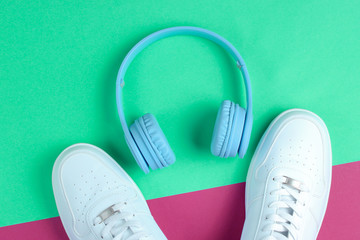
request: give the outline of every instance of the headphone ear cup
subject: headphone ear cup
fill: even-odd
[[[221,106],[218,112],[214,128],[211,145],[211,151],[213,155],[218,156],[224,158],[237,156],[236,155],[240,145],[244,122],[245,116],[246,111],[237,104],[228,100],[222,102]]]
[[[130,127],[130,131],[142,155],[148,166],[153,170],[171,165],[175,162],[175,156],[166,138],[157,121],[153,115],[148,113],[136,120]]]

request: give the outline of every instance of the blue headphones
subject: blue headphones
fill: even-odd
[[[226,50],[235,60],[243,76],[245,82],[247,109],[242,108],[237,104],[228,100],[222,102],[221,106],[218,112],[211,143],[211,150],[212,154],[223,158],[234,157],[238,152],[240,159],[244,156],[248,147],[253,123],[252,108],[252,99],[249,75],[244,62],[241,56],[231,43],[219,35],[210,31],[201,28],[191,27],[172,27],[156,32],[144,38],[134,46],[126,56],[122,63],[118,72],[116,84],[116,98],[118,113],[125,136],[126,141],[137,163],[145,173],[149,173],[149,167],[153,170],[171,165],[175,162],[175,156],[168,142],[157,121],[153,115],[148,113],[138,119],[128,128],[123,110],[122,95],[122,88],[124,85],[124,77],[127,69],[135,57],[146,47],[154,42],[167,37],[178,35],[192,35],[208,39],[214,42]]]

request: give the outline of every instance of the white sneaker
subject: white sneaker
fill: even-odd
[[[245,199],[246,217],[241,239],[246,240],[311,240],[316,239],[326,210],[330,188],[332,164],[332,158],[329,134],[323,121],[315,114],[305,110],[294,109],[285,112],[278,116],[270,125],[261,139],[251,162],[246,182],[246,195]]]
[[[52,177],[53,189],[58,210],[65,229],[68,235],[71,240],[134,240],[167,239],[158,226],[152,216],[145,200],[139,189],[133,181],[126,173],[110,156],[100,149],[94,146],[87,144],[76,144],[64,150],[57,159],[54,165]]]

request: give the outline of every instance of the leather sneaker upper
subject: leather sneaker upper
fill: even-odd
[[[139,240],[166,239],[154,220],[151,214],[146,202],[137,186],[119,165],[108,155],[97,147],[86,144],[76,144],[63,151],[55,163],[53,173],[53,185],[55,197],[59,213],[67,234],[71,240],[89,239],[92,240],[98,239],[113,240]]]
[[[250,165],[246,185],[246,218],[242,235],[242,240],[265,239],[280,239],[306,240],[315,239],[319,231],[325,212],[329,194],[331,178],[331,169],[332,165],[330,139],[325,125],[319,117],[309,111],[297,109],[293,109],[285,112],[276,118],[271,124],[261,139]]]

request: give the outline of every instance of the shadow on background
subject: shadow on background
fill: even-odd
[[[210,145],[212,137],[212,134],[214,126],[217,113],[217,111],[215,107],[211,108],[213,109],[207,109],[202,112],[201,113],[200,111],[198,116],[194,117],[192,128],[189,130],[189,134],[191,139],[193,143],[199,150],[200,151],[210,151]]]

